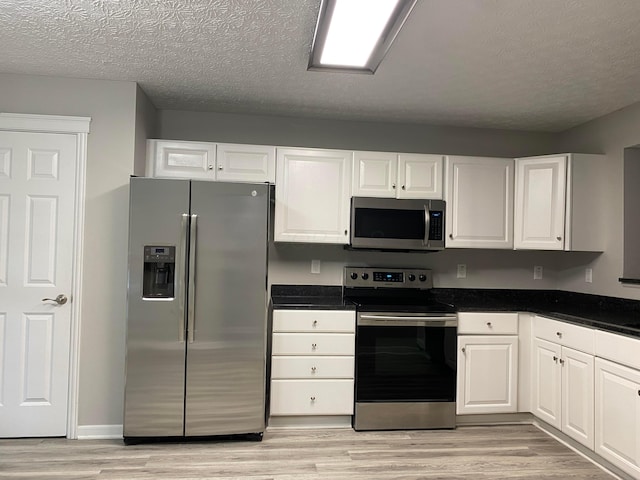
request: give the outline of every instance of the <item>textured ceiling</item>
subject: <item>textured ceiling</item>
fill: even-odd
[[[640,101],[640,0],[420,0],[375,75],[308,72],[306,68],[320,0],[2,0],[0,7],[0,72],[138,81],[158,108],[214,111],[534,130],[559,131]]]

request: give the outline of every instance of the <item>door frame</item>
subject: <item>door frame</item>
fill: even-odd
[[[66,438],[77,439],[78,421],[79,367],[81,319],[83,259],[85,208],[86,168],[87,160],[87,146],[91,117],[47,115],[23,114],[6,113],[0,112],[0,130],[5,131],[59,134],[70,134],[76,136],[76,174],[74,204],[74,216],[72,258],[72,270],[70,334],[67,422]]]

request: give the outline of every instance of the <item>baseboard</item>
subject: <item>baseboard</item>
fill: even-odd
[[[105,439],[123,439],[123,425],[83,425],[77,427],[77,438],[80,440]]]

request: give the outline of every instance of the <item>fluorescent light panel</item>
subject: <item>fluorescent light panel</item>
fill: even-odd
[[[352,71],[373,73],[384,56],[417,0],[323,0],[321,7],[309,65],[309,69]]]

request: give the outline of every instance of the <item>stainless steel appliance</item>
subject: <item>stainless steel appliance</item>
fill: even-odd
[[[351,205],[351,235],[350,242],[352,248],[391,250],[419,250],[428,251],[444,249],[445,245],[445,202],[441,200],[373,198],[365,197],[353,197]]]
[[[344,271],[344,296],[356,304],[356,361],[354,429],[360,430],[455,428],[457,314],[453,306],[435,301],[429,291],[433,287],[431,270],[411,269],[346,267]]]
[[[267,296],[266,282],[269,185],[141,178],[132,178],[130,185],[130,219],[128,309],[124,433],[126,442],[141,437],[168,437],[255,434],[259,439],[265,427],[266,316]]]

